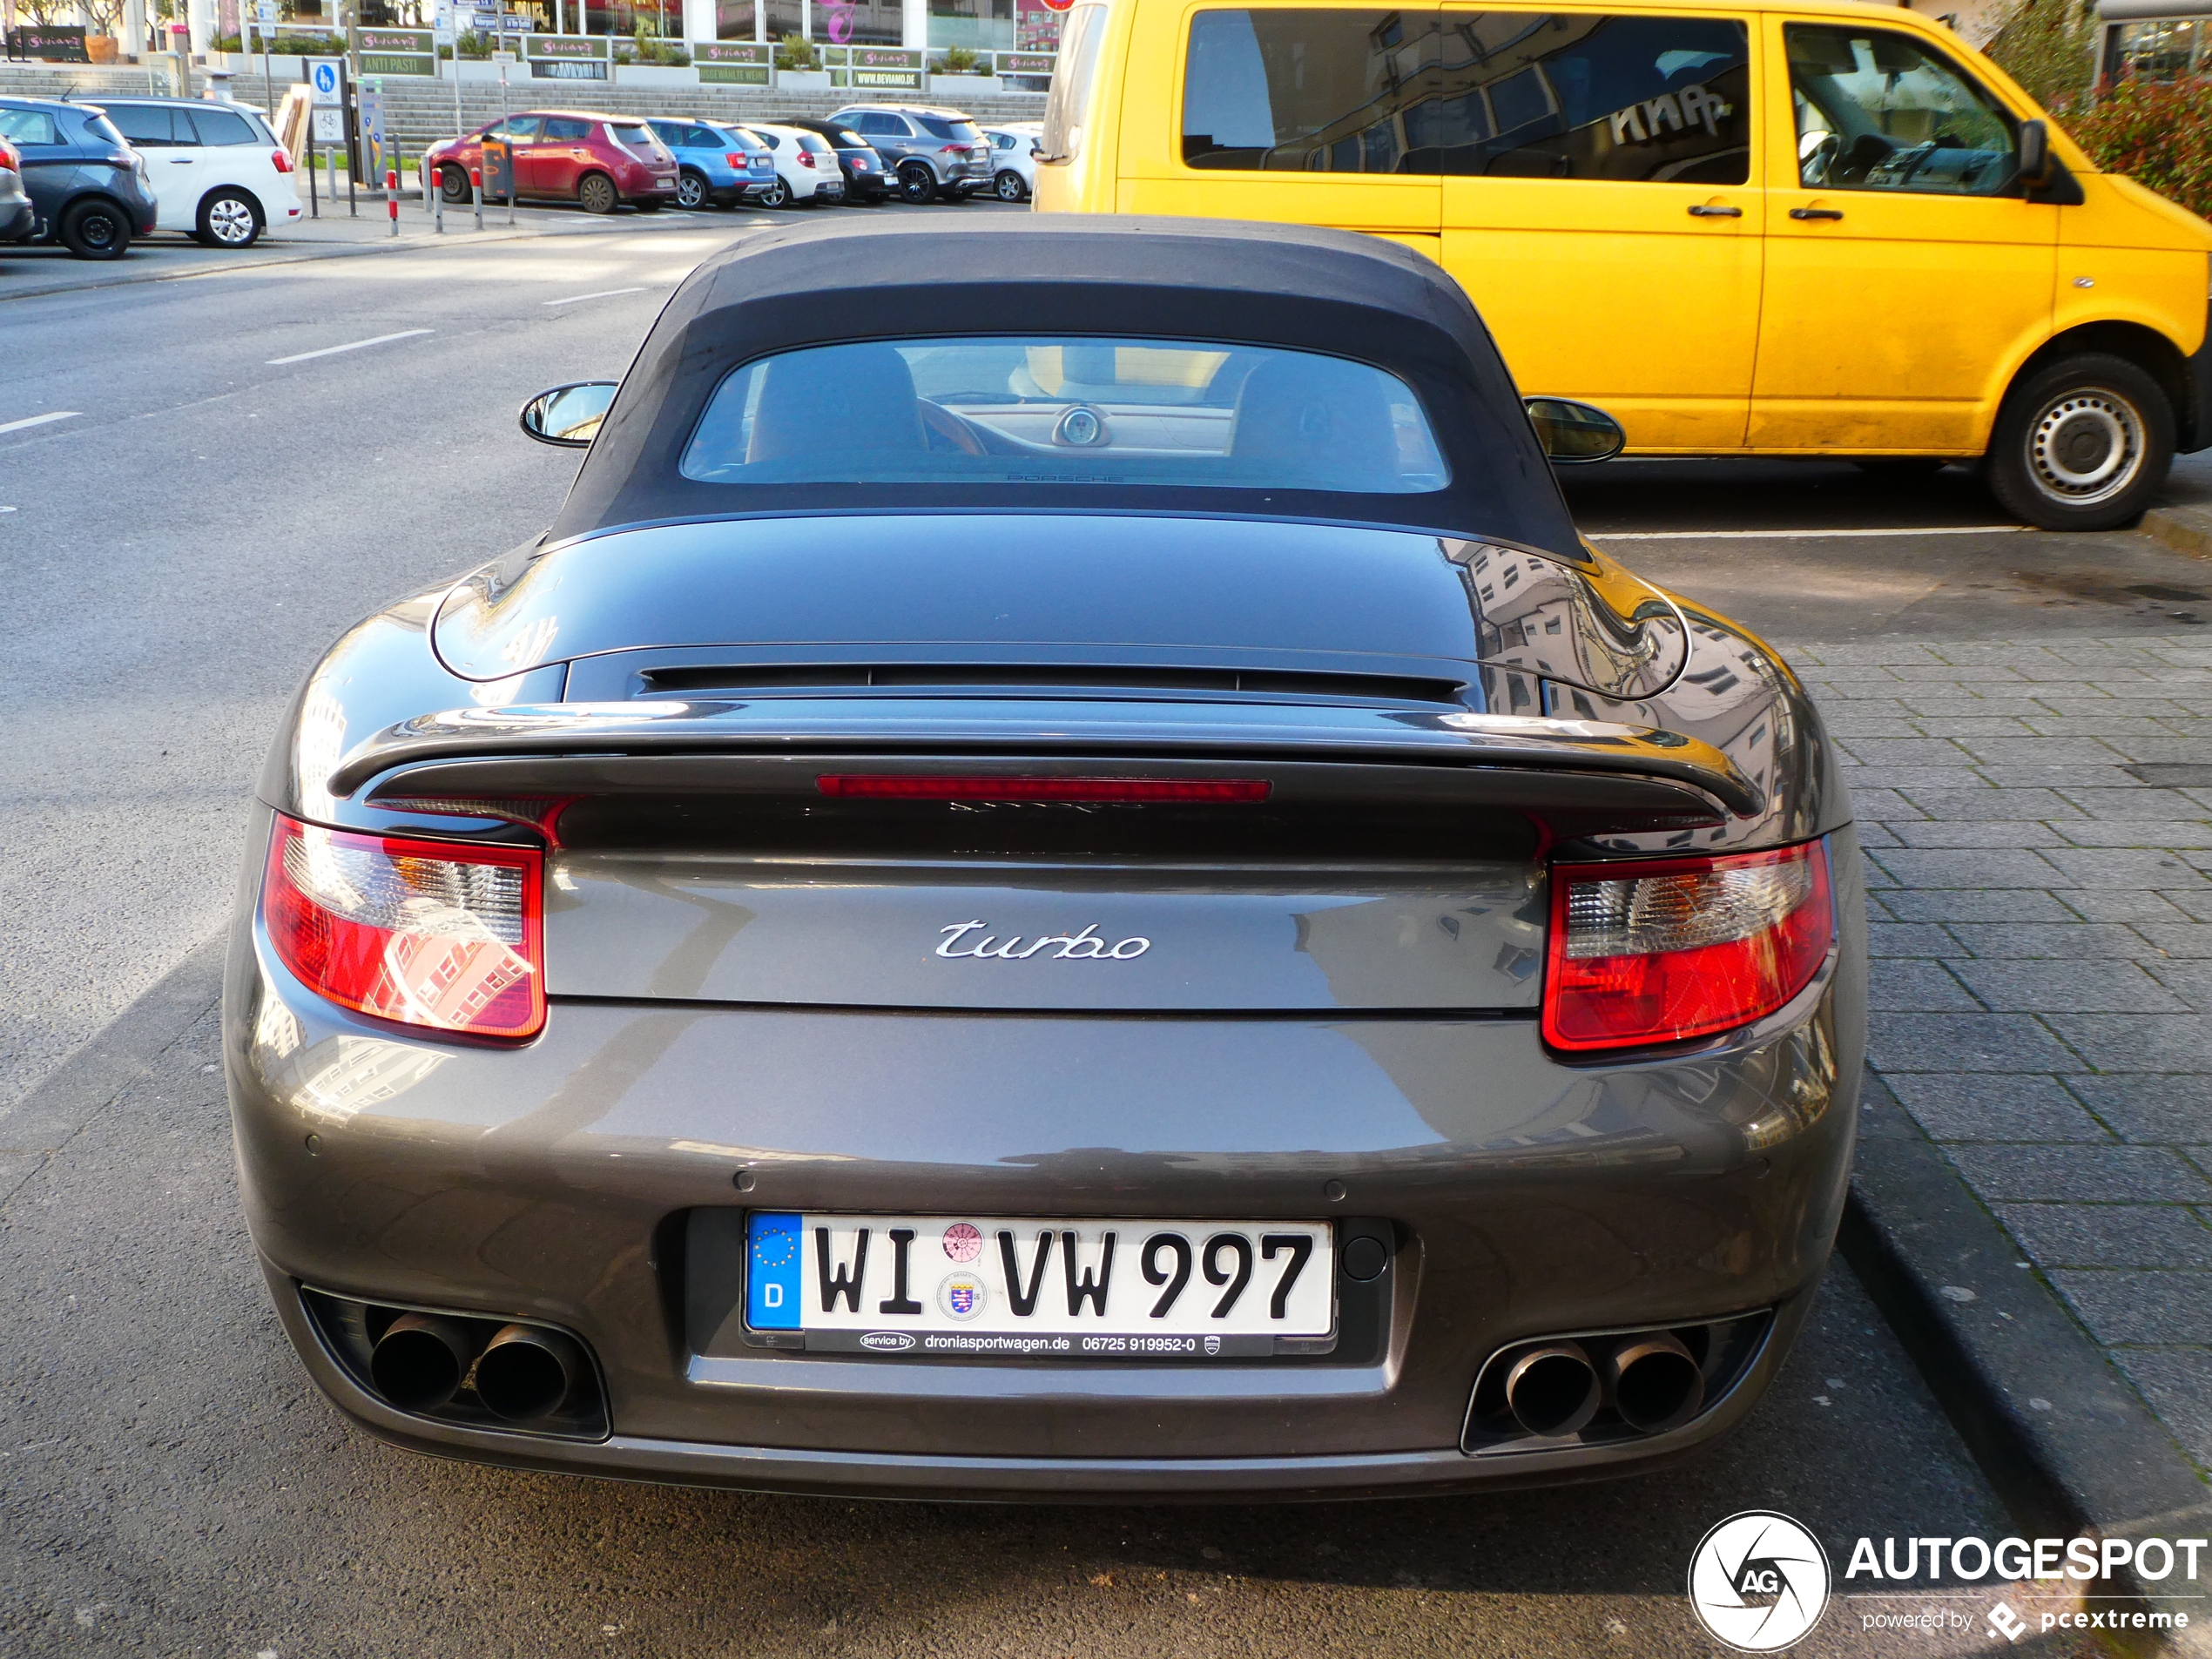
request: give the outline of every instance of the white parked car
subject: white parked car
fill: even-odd
[[[250,246],[267,227],[289,227],[303,216],[292,160],[255,110],[211,100],[118,98],[98,100],[111,122],[144,158],[159,205],[156,229],[186,233],[211,246],[236,249]]]
[[[1021,123],[998,126],[985,125],[981,130],[991,144],[994,172],[994,192],[1000,200],[1013,202],[1027,199],[1035,192],[1037,163],[1034,150],[1042,137],[1042,124]]]
[[[774,159],[781,192],[772,191],[759,198],[762,206],[779,207],[799,202],[826,204],[841,200],[845,193],[843,173],[833,148],[815,132],[775,125],[748,123],[743,128],[769,147]]]

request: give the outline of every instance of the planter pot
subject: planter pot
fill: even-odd
[[[983,75],[951,75],[933,72],[927,77],[929,95],[950,98],[995,95],[1001,90],[998,77]]]
[[[793,92],[828,92],[831,89],[831,79],[827,70],[792,71],[778,69],[774,73],[774,80],[777,90]]]
[[[697,71],[693,67],[655,64],[620,64],[614,69],[617,84],[643,87],[697,87],[699,84]]]
[[[89,61],[94,64],[113,64],[118,60],[118,42],[115,37],[102,36],[88,36],[84,42]]]

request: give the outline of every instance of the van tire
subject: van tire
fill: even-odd
[[[2137,364],[2107,353],[2083,353],[2055,361],[2014,384],[2000,410],[1986,458],[1987,483],[2000,504],[2018,516],[2045,529],[2092,531],[2114,529],[2138,517],[2164,481],[2175,448],[2175,412],[2157,381]]]

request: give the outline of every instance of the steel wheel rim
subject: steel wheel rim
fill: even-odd
[[[78,223],[78,234],[88,248],[103,251],[113,246],[118,239],[116,221],[105,212],[96,212],[85,215]]]
[[[698,179],[687,178],[680,180],[677,195],[678,205],[687,209],[695,208],[705,199],[705,187]]]
[[[229,246],[241,245],[252,239],[254,228],[253,213],[244,202],[226,197],[212,204],[208,211],[208,220],[211,232],[218,241]]]
[[[2069,505],[2086,506],[2104,502],[2128,489],[2141,472],[2148,444],[2142,418],[2128,400],[2103,388],[2080,388],[2049,401],[2032,424],[2029,437],[2030,469],[2037,486],[2047,496]]]

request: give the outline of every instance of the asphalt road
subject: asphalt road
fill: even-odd
[[[1627,1484],[1472,1501],[1292,1509],[1026,1511],[755,1498],[563,1481],[433,1463],[367,1443],[314,1394],[280,1341],[237,1221],[212,1031],[203,1023],[0,1207],[0,1652],[255,1654],[1705,1653],[1679,1592],[1691,1547],[1723,1515],[1757,1505],[1797,1514],[1843,1555],[1858,1534],[1997,1534],[2008,1528],[1993,1497],[1846,1271],[1831,1274],[1814,1329],[1748,1430],[1683,1471]],[[522,399],[559,381],[619,374],[670,287],[738,223],[623,221],[609,233],[316,261],[7,303],[0,311],[0,426],[67,410],[71,416],[0,435],[0,1111],[21,1097],[219,928],[237,862],[242,801],[287,698],[320,648],[359,614],[534,535],[556,505],[571,463],[514,432]],[[1640,568],[1787,641],[1859,634],[2165,631],[2212,614],[2205,566],[2128,536],[2065,539],[2013,531],[1847,537],[1704,532],[1981,526],[2002,521],[1963,472],[1899,484],[1841,468],[1664,465],[1592,469],[1573,486],[1584,520],[1615,548]],[[1979,1627],[1951,1639],[1867,1633],[1846,1602],[1804,1652],[1983,1650]]]

